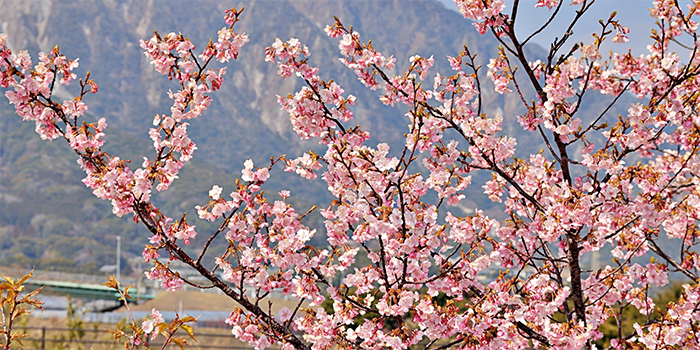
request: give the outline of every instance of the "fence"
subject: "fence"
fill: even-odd
[[[85,349],[99,349],[110,350],[123,349],[123,343],[128,340],[123,338],[119,341],[115,342],[111,333],[103,329],[83,329],[39,327],[21,327],[17,330],[28,335],[21,339],[24,346],[13,345],[13,348],[30,350],[49,349],[60,350]],[[215,333],[196,331],[195,336],[197,342],[192,341],[185,333],[176,333],[176,336],[185,336],[190,344],[184,347],[185,349],[220,350],[247,350],[253,348],[246,344],[238,341],[227,331]],[[148,344],[151,349],[161,349],[164,337],[160,336]],[[176,344],[169,344],[166,349],[180,349]],[[136,349],[146,349],[143,345]],[[278,345],[271,348],[279,350]],[[5,345],[0,341],[0,347]]]

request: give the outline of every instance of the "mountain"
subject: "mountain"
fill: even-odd
[[[337,39],[328,38],[322,29],[336,16],[347,26],[353,25],[364,40],[371,38],[376,49],[397,58],[397,71],[407,68],[410,55],[435,56],[436,70],[445,75],[451,72],[445,56],[454,56],[465,45],[479,54],[477,62],[485,66],[499,47],[491,37],[478,35],[470,23],[438,2],[401,0],[373,1],[194,1],[119,0],[85,1],[47,0],[0,0],[0,32],[6,32],[12,50],[27,49],[35,59],[39,50],[47,52],[56,44],[68,58],[80,57],[79,77],[89,71],[100,86],[99,93],[85,98],[89,108],[88,120],[106,117],[108,125],[105,150],[139,164],[143,156],[153,156],[147,133],[154,115],[169,112],[170,101],[166,93],[177,86],[154,71],[140,50],[139,39],[148,39],[153,33],[181,32],[200,48],[224,26],[223,10],[245,6],[241,22],[234,29],[249,34],[250,42],[242,48],[239,59],[228,65],[227,80],[204,115],[191,123],[190,135],[200,148],[170,190],[154,197],[168,215],[178,217],[187,210],[193,220],[194,205],[207,202],[207,192],[214,183],[230,190],[246,158],[263,165],[272,156],[286,154],[293,158],[316,146],[312,141],[298,141],[275,97],[293,92],[302,86],[299,80],[277,77],[275,65],[264,62],[264,49],[278,37],[284,40],[295,36],[311,49],[310,63],[319,67],[322,78],[333,79],[357,98],[354,120],[373,135],[369,145],[387,141],[394,150],[400,150],[408,122],[403,116],[405,109],[384,107],[338,59]],[[80,181],[83,176],[68,145],[59,140],[44,143],[33,131],[34,126],[23,122],[5,101],[0,104],[0,264],[74,271],[95,272],[102,265],[114,262],[115,235],[122,236],[124,258],[138,257],[148,237],[146,230],[124,218],[113,217],[109,203],[96,199]],[[330,201],[322,181],[308,181],[276,169],[265,191],[272,194],[284,188],[292,190],[292,200],[301,210]],[[514,119],[504,123],[504,131],[517,136],[523,154],[539,151],[539,143],[527,142],[533,135],[523,134],[514,117],[521,107],[519,101],[496,94],[489,82],[485,82],[483,98],[487,113],[501,113]],[[451,210],[469,210],[478,204],[499,216],[496,206],[478,197],[481,187],[476,180],[465,207]],[[56,97],[67,98],[74,96],[77,84],[56,91]],[[196,221],[201,236],[215,229],[211,223]],[[539,46],[528,50],[543,57]],[[319,216],[309,219],[321,228]]]

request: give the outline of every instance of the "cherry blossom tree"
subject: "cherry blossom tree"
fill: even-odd
[[[337,19],[325,31],[339,41],[341,60],[385,104],[407,110],[404,148],[394,151],[352,122],[355,98],[308,63],[309,49],[296,39],[274,41],[265,51],[265,59],[276,65],[281,77],[303,80],[304,86],[294,94],[277,98],[300,138],[317,140],[326,151],[274,158],[267,166],[246,162],[235,188],[211,187],[209,202],[196,207],[199,218],[221,223],[216,232],[208,233],[199,254],[186,253],[182,245],[201,237],[185,216],[164,213],[151,202],[152,191],[166,191],[197,147],[187,134],[188,124],[206,110],[227,69],[209,69],[210,61],[232,61],[249,38],[233,30],[243,11],[226,10],[224,29],[197,55],[194,44],[180,34],[156,35],[140,44],[156,70],[179,83],[180,90],[169,93],[173,105],[168,113],[155,116],[149,133],[156,153],[137,166],[103,150],[107,121],[78,121],[88,107],[82,99],[99,88],[88,76],[78,81],[81,93],[72,100],[58,101],[51,95],[55,85],[74,82],[77,63],[54,49],[34,64],[25,50],[14,54],[6,46],[6,35],[0,35],[0,81],[20,117],[35,124],[41,139],[66,139],[87,174],[83,181],[97,197],[111,201],[114,214],[131,216],[153,234],[142,256],[154,265],[147,276],[173,291],[188,285],[219,290],[240,304],[227,320],[235,337],[262,350],[276,343],[284,349],[379,348],[472,349],[592,349],[603,345],[601,325],[612,321],[620,331],[605,346],[617,349],[700,348],[700,257],[696,250],[700,201],[700,117],[698,113],[700,58],[696,19],[700,2],[654,1],[649,13],[658,21],[647,54],[615,53],[606,58],[599,52],[604,41],[626,42],[629,30],[610,15],[590,42],[570,43],[569,35],[594,0],[538,0],[535,6],[548,8],[552,17],[533,33],[516,33],[519,0],[507,7],[502,0],[455,0],[458,9],[482,34],[495,36],[502,49],[484,68],[477,64],[476,53],[465,47],[455,58],[411,57],[408,70],[394,76],[395,59],[375,50],[371,42]],[[326,227],[309,227],[303,222],[309,208],[295,208],[286,201],[290,192],[280,191],[281,200],[268,199],[262,191],[275,165],[308,179],[323,178],[335,200],[320,210]],[[491,218],[478,209],[470,215],[453,214],[446,205],[460,203],[477,172],[491,173],[482,191],[492,201],[503,203],[506,220]],[[576,13],[562,36],[553,41],[543,62],[527,56],[524,46],[567,8]],[[489,84],[499,93],[523,102],[523,115],[492,115],[484,112],[482,93]],[[503,132],[503,123],[517,124],[540,140],[542,152],[522,158],[515,157],[516,138]],[[666,286],[670,271],[689,279],[678,299],[666,305],[654,305],[651,288]],[[127,347],[145,342],[163,318],[156,312],[137,327]],[[593,115],[581,113],[581,101],[586,94],[609,94],[611,103]],[[276,310],[261,301],[274,290],[299,300],[296,308]],[[178,260],[199,272],[208,283],[195,284],[172,271],[167,260]],[[582,255],[607,250],[611,258],[593,270],[583,264]],[[612,119],[606,113],[626,95],[637,97],[624,114]],[[633,332],[623,332],[623,312],[631,308],[647,318],[633,324]],[[435,59],[448,59],[453,72],[430,73]],[[324,231],[328,245],[311,247],[309,240]],[[219,256],[207,254],[213,243],[229,247]],[[676,249],[661,249],[660,239],[675,241]],[[356,262],[357,254],[367,255],[367,265]],[[341,273],[342,283],[332,282]]]

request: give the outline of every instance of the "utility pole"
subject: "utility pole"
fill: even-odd
[[[142,272],[142,268],[141,261],[139,258],[137,273],[137,286],[136,303],[139,304],[141,303],[141,295],[144,294],[145,289],[143,288],[142,279],[143,274]]]
[[[121,245],[121,237],[117,236],[117,242],[116,261],[116,279],[118,283],[120,280],[120,265]]]

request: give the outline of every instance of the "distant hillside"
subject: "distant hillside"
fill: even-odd
[[[171,190],[156,197],[169,215],[178,216],[186,210],[194,220],[194,205],[206,202],[207,192],[215,183],[229,190],[245,159],[253,158],[259,165],[282,153],[294,157],[316,145],[299,141],[276,102],[276,95],[285,95],[299,88],[301,83],[292,79],[283,80],[275,74],[276,66],[263,62],[263,50],[276,38],[297,37],[312,50],[311,63],[318,66],[323,77],[334,80],[359,99],[355,109],[356,122],[372,133],[372,145],[382,141],[399,148],[408,122],[403,116],[404,110],[384,107],[376,98],[376,94],[360,84],[353,73],[338,62],[337,41],[326,36],[322,29],[336,16],[347,25],[351,25],[383,53],[397,57],[399,69],[406,69],[410,55],[435,56],[437,72],[450,73],[445,55],[454,56],[466,43],[485,65],[498,48],[490,36],[479,36],[468,21],[434,1],[198,1],[110,0],[98,1],[0,0],[0,32],[7,32],[12,50],[28,49],[34,58],[39,50],[47,51],[57,44],[68,57],[80,57],[79,76],[89,71],[100,86],[99,94],[88,98],[90,118],[106,117],[109,125],[106,148],[110,153],[138,161],[153,150],[146,135],[154,114],[168,112],[170,101],[165,93],[176,86],[152,69],[141,52],[137,40],[149,38],[153,30],[181,32],[200,47],[223,26],[222,13],[226,8],[246,6],[243,19],[235,28],[249,34],[250,42],[241,51],[239,60],[228,65],[227,81],[204,116],[191,124],[191,136],[199,149]],[[21,121],[6,102],[0,102],[0,264],[72,271],[95,272],[100,266],[114,261],[115,235],[122,235],[124,257],[138,257],[148,236],[147,231],[125,219],[112,216],[109,204],[94,198],[80,180],[83,176],[72,153],[62,141],[42,142],[33,131],[34,126]],[[297,176],[276,171],[266,191],[272,194],[285,187],[292,190],[292,199],[302,208],[329,201],[323,182],[302,181]],[[513,119],[504,124],[505,131],[516,136],[523,152],[537,151],[542,147],[529,141],[513,118],[521,104],[515,100],[505,100],[486,83],[484,98],[487,113],[500,113]],[[493,205],[482,200],[480,184],[475,183],[464,210],[479,204],[488,209]],[[214,228],[209,223],[197,222],[198,232],[203,235]],[[57,91],[57,96],[67,96],[76,86]]]

